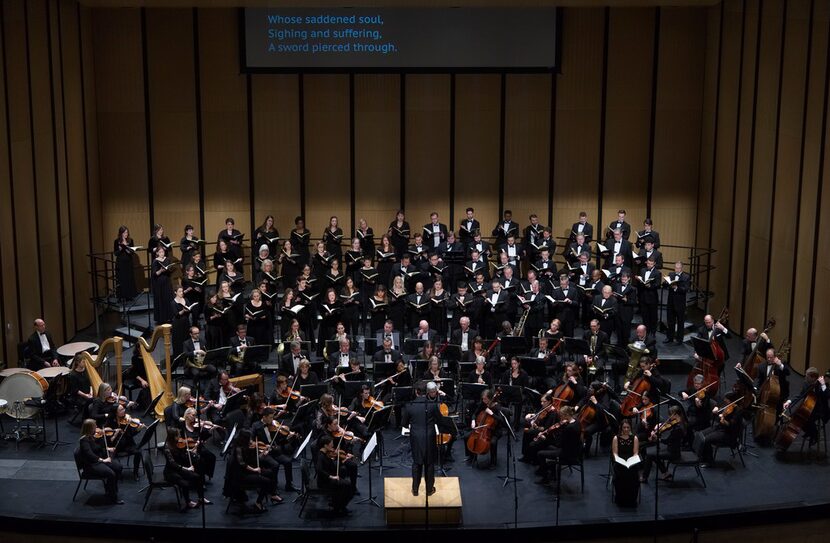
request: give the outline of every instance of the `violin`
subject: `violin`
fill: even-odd
[[[198,441],[193,438],[189,438],[181,437],[177,439],[176,447],[180,449],[189,449],[187,450],[195,449],[198,445]]]
[[[571,421],[567,420],[563,420],[555,424],[542,431],[534,437],[534,441],[540,441],[546,438],[547,434],[554,432],[558,430]]]
[[[194,421],[192,426],[195,428],[201,428],[205,430],[211,430],[215,428],[224,429],[223,427],[212,422],[207,420],[200,421]]]
[[[139,418],[133,418],[126,414],[124,418],[118,420],[118,425],[126,427],[128,426],[132,428],[139,428],[144,427],[144,425]]]
[[[682,422],[681,416],[672,415],[669,419],[658,425],[654,430],[652,434],[654,437],[658,436],[665,431],[670,429],[675,426],[676,426]]]
[[[291,431],[290,427],[287,425],[273,421],[268,427],[269,432],[282,435],[288,437],[297,437],[300,435],[295,432]]]
[[[203,397],[195,398],[191,396],[184,405],[188,408],[196,408],[202,405],[211,403]]]
[[[363,439],[358,437],[351,431],[336,430],[332,435],[335,439],[342,439],[346,441],[354,441],[352,440],[360,441],[364,441]]]
[[[334,449],[326,452],[326,456],[332,460],[346,461],[349,453],[346,453],[346,451],[339,449]]]
[[[309,399],[301,395],[299,391],[295,390],[291,387],[288,387],[284,390],[279,392],[278,394],[281,398],[286,399],[302,401],[306,401]]]
[[[94,435],[94,439],[111,438],[115,435],[116,431],[117,430],[107,427],[103,428],[96,428]]]
[[[376,399],[371,396],[367,397],[369,398],[363,400],[362,405],[365,409],[373,409],[377,411],[381,410],[384,406],[384,403]]]
[[[106,398],[105,402],[112,404],[117,404],[122,406],[126,408],[130,404],[134,402],[130,402],[126,396],[119,396],[113,392],[111,395]]]

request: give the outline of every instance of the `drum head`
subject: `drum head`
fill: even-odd
[[[44,378],[34,372],[28,370],[24,372],[19,372],[9,376],[0,383],[0,399],[7,400],[6,414],[16,419],[25,419],[32,418],[38,414],[40,409],[24,405],[26,401],[35,398],[41,398],[46,390],[41,385],[46,382]]]

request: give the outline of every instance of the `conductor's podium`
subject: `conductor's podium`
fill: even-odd
[[[384,506],[387,525],[425,525],[427,510],[429,525],[460,525],[462,521],[462,504],[459,477],[439,477],[435,478],[436,493],[429,497],[429,509],[426,508],[426,492],[425,483],[422,479],[418,497],[413,496],[411,491],[412,479],[407,477],[385,477],[384,482]]]

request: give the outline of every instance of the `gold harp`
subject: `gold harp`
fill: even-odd
[[[116,368],[117,386],[120,391],[122,384],[122,361],[123,341],[121,337],[116,336],[107,339],[101,344],[97,354],[91,354],[85,351],[78,354],[86,363],[85,367],[93,392],[93,396],[97,394],[99,386],[103,381],[97,370],[102,364],[111,351],[114,352],[116,361]]]
[[[172,325],[164,324],[155,328],[149,342],[143,338],[139,338],[137,345],[143,361],[149,385],[151,397],[154,398],[164,391],[164,394],[155,408],[156,419],[163,420],[165,408],[172,404],[173,398],[171,380],[171,335]],[[153,358],[152,354],[160,338],[163,338],[165,355],[165,367],[166,379],[162,375]]]

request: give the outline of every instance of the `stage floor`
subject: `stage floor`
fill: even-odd
[[[144,481],[132,481],[126,468],[119,496],[127,503],[121,506],[101,505],[102,483],[90,482],[88,492],[80,491],[76,502],[71,502],[77,479],[72,454],[79,430],[60,420],[60,438],[73,443],[54,450],[31,443],[0,442],[0,516],[45,521],[140,524],[143,529],[202,525],[199,509],[180,514],[171,490],[154,493],[146,512],[142,512]],[[764,511],[830,504],[830,473],[826,461],[798,453],[799,438],[790,454],[778,459],[772,449],[752,449],[758,456],[745,455],[746,468],[726,450],[719,451],[718,465],[703,470],[707,485],[704,489],[692,469],[681,467],[674,482],[660,485],[658,519],[667,520],[752,511],[762,519]],[[641,486],[641,501],[638,507],[625,510],[612,503],[610,490],[605,486],[609,454],[601,453],[585,460],[585,493],[580,493],[578,473],[564,474],[557,520],[556,488],[535,484],[534,467],[516,461],[519,481],[515,497],[518,501],[517,527],[592,525],[653,520],[655,513],[655,481]],[[224,461],[218,461],[217,475],[205,494],[215,503],[206,509],[206,525],[211,528],[288,529],[301,530],[376,530],[386,528],[384,510],[356,502],[369,496],[369,465],[361,467],[358,487],[361,493],[350,505],[350,517],[333,518],[310,501],[303,518],[298,518],[299,504],[291,502],[295,493],[282,493],[288,503],[270,507],[267,513],[253,517],[224,513],[226,501],[221,496]],[[478,469],[464,463],[463,443],[456,442],[454,450],[456,461],[448,465],[447,476],[459,477],[463,508],[463,528],[488,529],[514,526],[514,487],[501,485],[507,462],[506,439],[500,442],[499,464],[496,470]],[[385,435],[387,452],[382,477],[409,477],[407,442],[390,429]],[[372,487],[378,503],[383,504],[383,483],[377,469],[372,470]],[[53,438],[54,426],[48,421],[49,440]],[[6,417],[3,424],[7,433],[12,421]],[[299,469],[295,464],[295,481],[299,482]],[[521,443],[515,443],[515,451],[519,455]],[[679,384],[681,375],[673,378]]]

